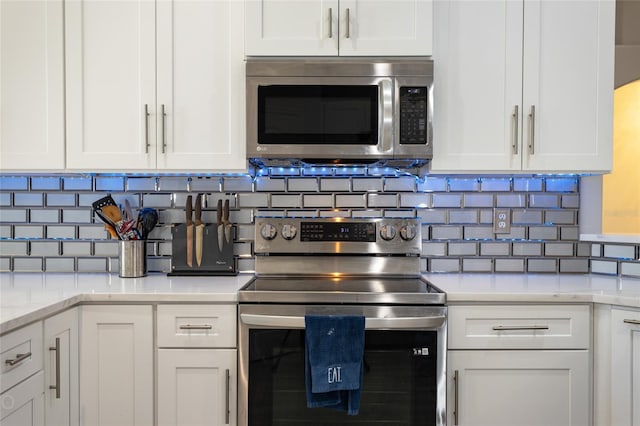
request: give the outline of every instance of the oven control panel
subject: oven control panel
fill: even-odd
[[[341,241],[364,242],[376,242],[376,237],[375,231],[377,227],[372,223],[346,222],[301,222],[300,237],[301,241]]]
[[[353,254],[419,254],[421,249],[421,232],[419,219],[390,219],[386,218],[356,219],[329,218],[325,219],[268,218],[256,218],[254,248],[256,253],[293,253],[326,254],[348,253]]]

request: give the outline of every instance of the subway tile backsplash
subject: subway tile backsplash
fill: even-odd
[[[238,271],[253,272],[253,224],[256,216],[368,218],[373,217],[419,217],[422,222],[422,269],[426,272],[456,273],[460,272],[505,273],[597,273],[640,277],[640,244],[589,243],[579,242],[579,196],[580,178],[575,176],[414,176],[387,168],[361,167],[310,167],[306,168],[276,168],[259,170],[256,177],[248,175],[211,175],[201,176],[77,175],[63,174],[36,176],[0,175],[0,270],[20,272],[116,272],[118,267],[117,242],[111,239],[100,221],[92,212],[91,203],[109,193],[118,202],[129,201],[133,208],[152,207],[158,209],[160,220],[148,240],[148,268],[150,272],[168,272],[171,268],[171,230],[173,225],[184,221],[184,204],[188,194],[205,193],[203,221],[215,223],[217,199],[229,200],[236,238],[234,250]],[[493,208],[509,208],[512,220],[510,233],[495,234],[493,230]]]

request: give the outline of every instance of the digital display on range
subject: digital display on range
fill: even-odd
[[[376,242],[375,223],[370,223],[338,222],[334,223],[318,222],[302,222],[301,225],[300,235],[301,241],[343,241],[366,242]]]

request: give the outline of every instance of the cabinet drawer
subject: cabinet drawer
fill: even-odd
[[[449,306],[448,317],[449,330],[448,349],[588,349],[590,345],[590,307],[586,305],[501,305],[457,306]]]
[[[236,348],[236,324],[237,320],[236,305],[159,305],[157,315],[157,336],[158,346],[167,348],[176,347],[194,347],[198,348],[209,347]]]
[[[0,337],[0,348],[1,352],[0,359],[0,393],[5,391],[43,368],[43,329],[42,322],[40,321]]]

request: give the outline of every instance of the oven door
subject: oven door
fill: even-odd
[[[245,426],[364,424],[420,426],[444,426],[445,422],[446,307],[400,306],[248,305],[240,305],[239,312],[240,336],[239,412],[238,425]],[[355,416],[325,408],[307,408],[305,390],[305,357],[304,314],[325,315],[365,315],[365,329],[364,376],[359,414]]]
[[[357,158],[362,159],[391,157],[393,153],[393,79],[386,77],[248,77],[247,82],[247,157],[252,158],[263,158],[334,159],[338,153],[345,158]]]

